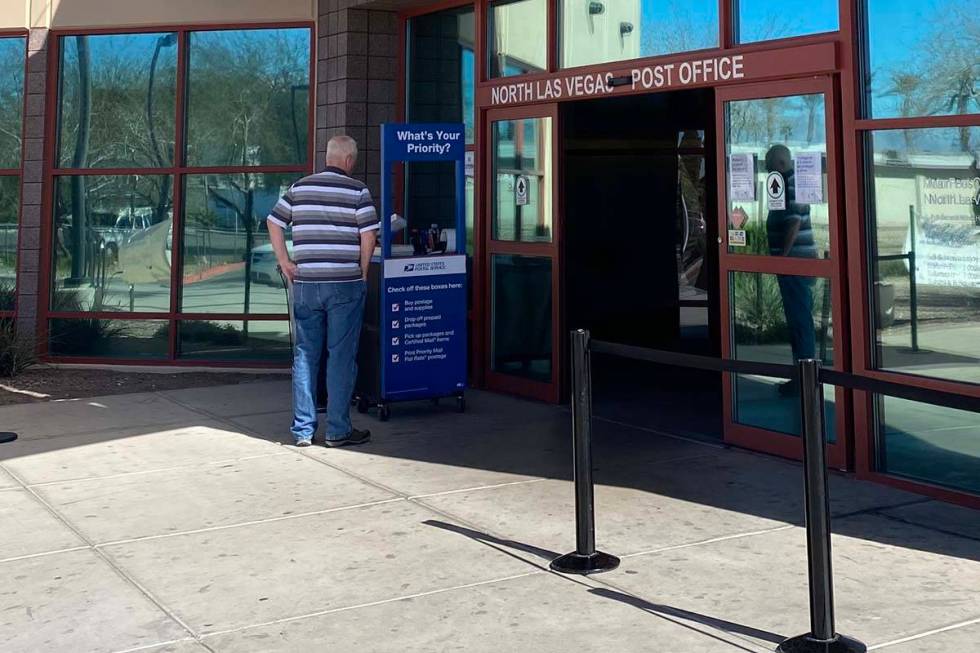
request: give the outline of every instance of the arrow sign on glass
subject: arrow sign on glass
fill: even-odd
[[[515,202],[517,206],[524,206],[529,204],[529,180],[527,176],[523,175],[519,175],[516,179],[515,186]]]
[[[768,206],[769,210],[786,210],[785,182],[782,174],[778,172],[770,172],[766,181],[766,189],[768,200]]]

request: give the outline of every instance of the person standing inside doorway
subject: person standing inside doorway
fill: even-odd
[[[293,308],[295,327],[293,374],[293,396],[294,418],[291,430],[296,445],[302,447],[311,445],[317,426],[315,392],[323,347],[327,346],[326,383],[328,399],[325,446],[332,447],[364,444],[370,440],[370,431],[353,429],[349,409],[357,374],[356,361],[364,310],[368,269],[376,244],[379,221],[370,192],[364,183],[351,177],[358,153],[356,141],[348,136],[336,136],[328,142],[325,170],[297,181],[276,204],[267,219],[271,243],[282,272],[293,285]],[[290,258],[285,239],[285,230],[291,226],[294,260]]]
[[[771,147],[765,157],[767,171],[781,173],[784,183],[785,208],[769,210],[766,224],[769,253],[773,256],[808,258],[817,258],[817,253],[810,216],[810,205],[796,202],[794,170],[791,152],[785,145],[779,144]],[[777,279],[788,329],[794,362],[816,357],[816,336],[813,318],[813,278],[795,275],[777,275]],[[779,393],[786,396],[797,394],[798,389],[795,382],[791,381],[779,386]]]

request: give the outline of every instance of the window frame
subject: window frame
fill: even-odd
[[[201,313],[180,311],[183,261],[185,180],[188,176],[208,174],[277,173],[295,173],[297,177],[312,173],[315,167],[316,99],[317,29],[314,21],[286,21],[280,22],[186,25],[155,25],[126,28],[88,28],[53,30],[49,34],[47,103],[54,108],[46,117],[44,187],[42,203],[42,254],[38,312],[38,337],[44,359],[56,362],[89,363],[105,362],[159,365],[230,367],[282,367],[287,363],[258,359],[204,360],[180,356],[178,330],[181,323],[198,321],[289,322],[289,313]],[[187,135],[190,38],[192,33],[305,28],[309,33],[309,48],[307,138],[305,160],[297,164],[242,166],[187,166]],[[53,270],[53,222],[54,198],[59,177],[138,175],[171,175],[173,208],[169,300],[168,310],[159,312],[53,311],[50,302],[55,282]],[[61,43],[65,37],[161,33],[176,33],[177,71],[174,108],[175,112],[175,158],[171,165],[161,167],[57,168],[59,124],[58,120]],[[75,318],[127,321],[165,320],[169,322],[168,354],[165,358],[149,359],[61,356],[49,355],[48,331],[51,320]]]

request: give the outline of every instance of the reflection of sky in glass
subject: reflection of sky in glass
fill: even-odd
[[[777,3],[767,0],[740,0],[738,4],[740,23],[740,42],[745,43],[802,35],[833,31],[838,30],[838,0],[783,0]]]
[[[641,11],[641,57],[715,47],[718,47],[718,0],[671,0],[667,2],[660,0],[643,0]]]
[[[21,37],[0,38],[0,167],[17,167],[20,162],[20,141],[22,117],[24,77],[25,39]]]
[[[921,0],[898,2],[891,0],[868,0],[871,114],[875,117],[889,117],[961,113],[964,106],[966,113],[980,113],[980,98],[976,90],[980,82],[980,14],[975,0]],[[957,80],[964,72],[972,81],[972,103],[967,88],[962,104],[956,92]]]
[[[290,52],[303,54],[292,59],[296,61],[308,61],[310,46],[310,34],[308,28],[286,28],[278,29],[223,30],[195,32],[191,34],[192,53],[210,51],[239,53],[246,55],[263,50],[272,53]],[[259,58],[249,57],[248,63],[258,66],[256,72],[267,75],[285,74],[305,80],[308,70],[282,70],[282,57],[269,56]],[[244,63],[231,61],[229,65]]]

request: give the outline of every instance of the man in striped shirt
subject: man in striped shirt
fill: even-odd
[[[370,193],[365,184],[349,176],[357,160],[357,143],[349,136],[336,136],[328,142],[325,171],[304,178],[293,184],[275,206],[267,219],[271,243],[282,271],[293,285],[294,341],[293,386],[294,419],[291,431],[297,446],[309,446],[317,429],[315,390],[323,346],[328,350],[326,377],[328,401],[325,445],[329,447],[362,444],[370,440],[370,432],[354,429],[350,419],[349,408],[357,373],[356,359],[364,311],[368,267],[375,248],[379,221]],[[293,260],[286,247],[285,229],[292,227]]]

